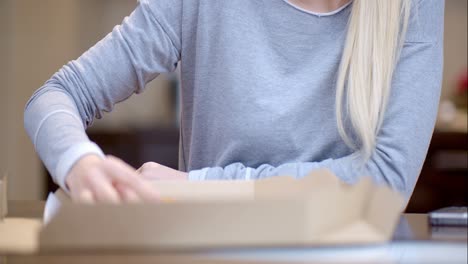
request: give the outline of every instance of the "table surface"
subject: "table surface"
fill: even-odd
[[[380,245],[358,246],[321,247],[279,248],[262,248],[219,250],[185,253],[153,253],[95,252],[55,253],[53,255],[41,254],[4,254],[0,253],[0,264],[23,263],[167,263],[294,263],[428,263],[467,263],[467,228],[430,227],[426,214],[403,214],[398,225],[391,243]],[[8,219],[19,221],[34,221],[40,223],[44,206],[44,201],[10,201]],[[0,222],[0,243],[2,227]]]

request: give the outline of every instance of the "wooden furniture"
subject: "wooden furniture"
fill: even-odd
[[[468,206],[468,135],[465,133],[435,132],[433,136],[423,168],[411,199],[407,208],[407,212],[423,213],[444,207],[451,206]]]

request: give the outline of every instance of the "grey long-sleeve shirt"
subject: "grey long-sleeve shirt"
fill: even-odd
[[[144,90],[145,84],[162,73],[172,71],[181,63],[182,88],[180,170],[189,171],[189,179],[252,179],[285,174],[300,177],[317,168],[328,168],[345,182],[354,183],[361,175],[370,175],[378,183],[385,183],[409,197],[414,187],[427,151],[434,126],[441,86],[444,0],[415,0],[408,33],[394,76],[390,98],[383,125],[378,135],[376,148],[370,160],[361,168],[352,157],[353,150],[347,147],[338,134],[334,110],[335,98],[335,84],[352,4],[330,14],[314,14],[292,6],[285,0],[248,0],[226,1],[190,0],[141,0],[135,11],[107,36],[79,58],[67,64],[33,95],[25,110],[25,125],[38,153],[58,184],[65,188],[65,176],[76,160],[88,153],[103,154],[97,145],[89,141],[85,131],[95,117],[100,118],[103,111],[111,111],[114,104]]]

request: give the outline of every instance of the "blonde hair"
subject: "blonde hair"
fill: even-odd
[[[400,53],[407,27],[410,14],[410,0],[354,0],[348,27],[348,30],[336,86],[336,113],[338,130],[345,143],[352,148],[359,151],[365,162],[370,158],[375,148],[377,135],[382,124],[387,103],[389,97],[392,78],[395,66]],[[357,138],[353,140],[345,129],[344,120],[349,120],[354,133]]]

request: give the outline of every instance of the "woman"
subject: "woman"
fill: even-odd
[[[378,183],[387,184],[409,198],[415,185],[428,148],[435,121],[441,85],[444,1],[440,0],[353,0],[254,0],[232,1],[176,0],[141,0],[136,10],[106,37],[78,59],[67,64],[33,95],[25,110],[25,126],[41,158],[57,183],[69,191],[76,201],[122,202],[157,199],[157,193],[149,187],[145,179],[174,179],[187,180],[224,179],[228,180],[253,179],[278,175],[293,175],[300,178],[316,168],[329,168],[344,182],[353,183],[361,176],[370,175]],[[145,84],[164,72],[172,71],[181,63],[182,88],[180,172],[149,162],[136,171],[120,160],[105,156],[99,148],[86,137],[85,130],[95,117],[100,118],[103,111],[111,111],[114,104],[144,90]]]

